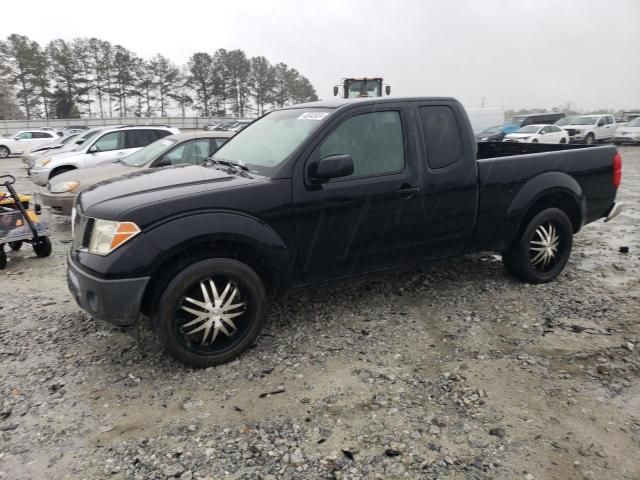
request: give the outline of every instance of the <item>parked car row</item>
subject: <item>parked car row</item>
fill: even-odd
[[[571,116],[566,116],[562,113],[554,113],[550,114],[542,114],[522,115],[511,117],[502,125],[497,125],[475,134],[476,140],[480,142],[494,142],[498,141],[540,143],[584,143],[589,145],[594,143],[612,141],[619,143],[635,143],[640,141],[637,132],[629,123],[637,121],[635,119],[628,123],[620,123],[613,115],[607,114]],[[617,133],[621,126],[626,129]]]

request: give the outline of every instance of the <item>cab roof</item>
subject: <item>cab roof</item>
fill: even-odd
[[[365,105],[405,102],[436,101],[455,101],[454,97],[397,97],[390,96],[386,97],[380,97],[362,98],[350,99],[338,98],[338,97],[326,100],[321,100],[314,102],[304,103],[282,108],[285,109],[320,108],[329,109],[337,109],[356,104]]]

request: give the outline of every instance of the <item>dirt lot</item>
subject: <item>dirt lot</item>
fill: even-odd
[[[148,329],[142,332],[140,341],[91,319],[73,303],[65,285],[65,254],[70,238],[69,221],[56,218],[52,257],[37,259],[29,248],[10,254],[8,268],[0,273],[0,479],[194,478],[265,479],[367,478],[486,479],[639,479],[640,471],[640,148],[624,147],[623,186],[619,196],[627,204],[625,212],[613,222],[588,225],[577,237],[571,262],[559,280],[544,286],[523,285],[506,276],[498,257],[487,253],[434,264],[419,270],[364,279],[306,291],[273,306],[267,328],[253,349],[231,364],[206,370],[191,370],[160,354]],[[18,159],[0,160],[0,170],[18,176],[22,192],[35,191]],[[620,246],[629,246],[629,254],[619,253]]]

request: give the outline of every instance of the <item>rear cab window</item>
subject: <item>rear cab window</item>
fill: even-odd
[[[446,167],[460,161],[463,157],[463,146],[460,134],[460,129],[456,119],[455,113],[451,107],[446,105],[432,105],[418,108],[422,127],[422,132],[426,150],[427,165],[432,169],[437,169]]]

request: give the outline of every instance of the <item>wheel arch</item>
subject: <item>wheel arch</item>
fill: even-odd
[[[547,172],[529,180],[513,199],[507,214],[508,222],[511,226],[511,236],[508,240],[507,245],[511,244],[519,235],[522,230],[535,215],[546,208],[559,208],[568,216],[572,224],[573,232],[577,233],[586,221],[586,199],[581,187],[574,178],[563,172]]]
[[[142,303],[142,312],[148,315],[152,311],[158,297],[174,273],[188,265],[202,259],[220,257],[239,260],[255,270],[262,280],[269,296],[275,296],[289,287],[290,259],[289,251],[284,242],[272,228],[255,218],[240,214],[218,212],[187,216],[164,223],[145,234],[162,251],[162,255],[151,264],[150,271],[151,279],[145,290]]]

